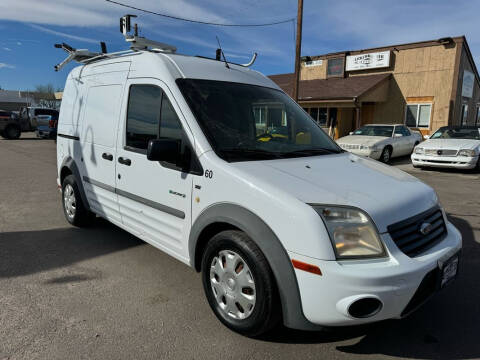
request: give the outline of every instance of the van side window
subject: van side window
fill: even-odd
[[[182,127],[177,115],[171,103],[164,93],[162,100],[161,115],[160,125],[160,129],[159,138],[165,138],[182,140],[183,134]]]
[[[128,103],[126,130],[126,146],[144,150],[147,149],[149,140],[153,139],[157,139],[159,132],[159,125],[162,91],[158,86],[140,84],[142,85],[131,85]]]

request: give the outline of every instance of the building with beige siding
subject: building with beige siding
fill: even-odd
[[[301,64],[299,92],[299,104],[322,126],[328,128],[332,135],[340,138],[361,125],[375,123],[403,123],[412,128],[417,128],[424,134],[430,134],[440,127],[447,125],[480,125],[480,78],[467,42],[465,37],[461,36],[413,43],[303,57]],[[294,78],[293,74],[270,75],[270,78],[291,95]]]

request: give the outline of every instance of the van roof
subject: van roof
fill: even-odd
[[[75,76],[88,73],[87,69],[96,67],[125,60],[131,61],[130,71],[135,73],[135,77],[155,77],[155,73],[167,70],[174,79],[179,78],[186,78],[225,81],[256,85],[274,88],[278,89],[278,86],[270,79],[259,72],[237,64],[229,63],[229,68],[226,67],[225,62],[207,58],[177,54],[142,50],[138,51],[98,60],[78,67],[74,71]]]

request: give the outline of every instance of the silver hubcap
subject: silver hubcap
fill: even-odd
[[[67,215],[71,220],[75,216],[76,208],[76,204],[75,195],[73,187],[69,184],[68,183],[65,187],[64,192],[64,204]]]
[[[255,305],[256,297],[255,283],[251,272],[247,264],[239,254],[229,250],[224,250],[219,252],[218,256],[214,257],[211,263],[210,274],[210,281],[213,293],[220,308],[229,316],[235,319],[244,319],[251,315]]]

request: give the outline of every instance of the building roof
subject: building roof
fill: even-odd
[[[301,80],[299,86],[299,101],[328,100],[352,100],[363,95],[384,81],[390,78],[391,74],[387,73],[383,74],[377,74],[362,76],[355,76],[344,78],[337,78],[306,80]],[[292,96],[293,90],[294,73],[289,74],[271,75],[268,77],[272,80],[288,94]]]
[[[24,96],[24,95],[21,91],[9,90],[0,90],[0,103],[30,103],[31,99],[28,98]]]

